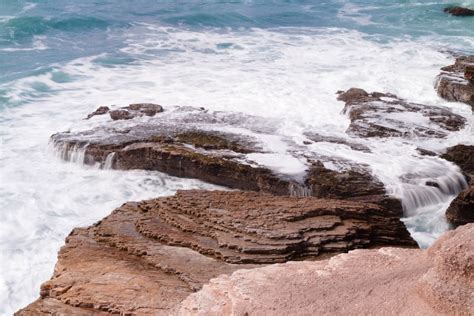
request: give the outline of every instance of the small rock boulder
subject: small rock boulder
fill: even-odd
[[[420,138],[443,138],[447,136],[448,132],[461,130],[464,126],[466,121],[462,116],[455,114],[450,110],[445,108],[414,103],[410,103],[392,94],[376,92],[370,93],[358,88],[352,88],[347,91],[339,93],[338,100],[346,102],[343,112],[349,116],[351,123],[347,131],[351,135],[361,137],[394,137],[411,138],[415,137]]]
[[[132,119],[136,117],[147,116],[153,116],[158,113],[163,112],[163,107],[157,104],[149,103],[139,103],[135,104],[131,104],[126,107],[122,107],[118,109],[112,110],[108,107],[104,106],[99,107],[97,110],[91,113],[86,118],[89,119],[97,115],[102,115],[108,113],[112,120],[127,120]]]
[[[474,83],[473,79],[474,75],[474,55],[464,56],[458,57],[453,65],[443,67],[441,73],[437,78],[435,87],[439,96],[449,101],[456,102],[462,102],[474,107]]]
[[[448,7],[443,10],[446,13],[450,14],[454,16],[474,16],[474,10],[472,10],[467,8],[456,6],[454,7]]]

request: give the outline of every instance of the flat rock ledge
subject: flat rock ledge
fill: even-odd
[[[393,245],[408,247],[417,247],[401,221],[395,216],[389,217],[380,206],[361,202],[278,196],[263,193],[234,191],[209,191],[191,190],[179,191],[176,195],[135,203],[126,203],[101,221],[90,227],[74,229],[59,253],[53,277],[41,286],[40,298],[20,311],[16,315],[104,315],[111,313],[125,315],[168,315],[180,302],[214,278],[242,269],[251,269],[269,264],[298,259],[313,259],[348,251],[352,249]],[[362,267],[367,273],[367,264]]]
[[[469,180],[469,187],[458,195],[451,203],[446,212],[446,219],[455,227],[469,223],[474,223],[474,145],[456,145],[448,149],[441,157],[449,161],[456,163],[461,169]]]
[[[474,224],[470,224],[444,234],[438,241],[427,250],[402,249],[398,248],[383,248],[376,250],[356,250],[317,262],[293,262],[240,271],[211,280],[202,290],[186,298],[173,312],[178,315],[315,315],[474,315],[474,244],[471,239],[474,234]]]
[[[366,152],[370,149],[354,140],[322,136],[308,131],[304,140],[298,142],[281,133],[283,122],[271,119],[231,112],[214,112],[192,107],[175,107],[158,114],[147,120],[136,119],[103,122],[98,126],[83,131],[58,133],[50,138],[63,159],[73,161],[78,160],[86,164],[122,170],[136,169],[161,171],[173,176],[195,178],[214,184],[242,190],[261,191],[279,195],[304,196],[357,200],[383,205],[389,212],[396,213],[401,217],[403,213],[400,201],[387,195],[383,183],[378,180],[367,166],[339,158],[329,157],[316,154],[308,148],[320,142],[331,142],[348,146],[354,150]]]
[[[439,95],[443,98],[449,101],[462,102],[467,104],[474,108],[474,55],[462,56],[456,58],[455,64],[449,66],[443,67],[440,75],[438,76],[435,87]]]
[[[362,89],[356,88],[352,88],[347,91],[339,91],[338,100],[346,102],[343,113],[349,116],[351,123],[346,132],[350,135],[361,137],[378,137],[427,138],[445,138],[449,132],[461,130],[465,126],[466,120],[462,116],[455,114],[448,109],[439,107],[407,102],[393,94],[376,92],[369,93]]]

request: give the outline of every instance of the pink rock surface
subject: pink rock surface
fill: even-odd
[[[428,250],[393,248],[383,248],[376,250],[356,250],[321,261],[291,262],[247,270],[239,270],[230,275],[221,276],[212,280],[198,292],[190,295],[175,309],[175,314],[182,315],[360,315],[434,315],[438,314],[459,315],[474,315],[474,224],[467,224],[445,234]]]

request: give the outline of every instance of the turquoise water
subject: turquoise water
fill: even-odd
[[[472,1],[347,1],[340,0],[326,1],[185,1],[79,1],[29,1],[3,0],[0,4],[0,84],[47,71],[51,64],[63,62],[80,57],[106,53],[110,63],[130,63],[134,60],[116,51],[125,46],[123,33],[140,34],[143,23],[165,25],[194,30],[218,29],[222,32],[243,28],[278,28],[285,27],[340,28],[359,31],[372,36],[376,40],[386,41],[397,39],[428,37],[459,50],[473,50],[472,42],[465,43],[458,37],[474,37],[474,18],[452,18],[441,11],[446,5],[467,4]],[[7,98],[2,104],[9,103]]]
[[[468,126],[462,132],[452,133],[445,141],[363,140],[373,151],[370,155],[327,143],[313,150],[318,154],[340,157],[369,165],[386,186],[388,192],[402,199],[425,187],[411,182],[412,192],[400,181],[409,174],[438,179],[459,173],[455,167],[436,158],[420,157],[415,150],[417,146],[439,151],[448,146],[474,141],[472,112],[467,105],[446,102],[438,97],[433,88],[433,82],[441,67],[453,62],[453,53],[474,53],[474,18],[454,18],[442,12],[443,7],[460,4],[474,6],[474,1],[337,1],[136,1],[62,0],[22,1],[0,0],[0,315],[8,315],[38,297],[39,285],[51,275],[59,248],[72,228],[92,224],[124,202],[171,194],[178,189],[213,187],[195,180],[179,179],[152,172],[99,170],[61,161],[48,148],[49,135],[74,128],[79,121],[99,105],[124,105],[135,102],[157,102],[164,106],[177,105],[203,106],[210,109],[237,111],[280,119],[285,122],[284,135],[299,140],[303,126],[330,136],[346,137],[347,118],[341,115],[343,104],[335,100],[335,92],[355,86],[374,91],[388,91],[413,101],[447,107],[468,119]],[[406,212],[406,225],[421,246],[427,246],[448,227],[443,214],[452,197],[447,196],[432,205],[414,206]]]

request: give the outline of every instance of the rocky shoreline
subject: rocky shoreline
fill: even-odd
[[[350,124],[346,132],[351,138],[327,137],[309,129],[303,132],[304,139],[294,140],[281,133],[281,122],[234,112],[213,112],[202,108],[184,107],[165,108],[156,104],[134,104],[117,109],[100,107],[85,119],[100,122],[81,131],[57,133],[50,139],[62,158],[103,168],[156,170],[173,176],[199,179],[240,191],[179,191],[173,196],[138,202],[128,202],[94,225],[73,230],[59,254],[53,277],[42,285],[39,299],[15,315],[96,315],[227,314],[244,315],[273,312],[305,314],[318,309],[324,314],[344,314],[353,299],[345,286],[348,277],[353,290],[367,289],[369,299],[358,307],[358,313],[367,313],[384,302],[386,312],[430,314],[435,313],[473,313],[472,284],[474,250],[469,240],[474,228],[473,203],[474,145],[458,145],[448,149],[441,157],[458,165],[466,176],[459,185],[464,189],[447,210],[447,219],[459,229],[447,233],[428,250],[419,250],[402,221],[403,209],[401,201],[387,193],[382,181],[376,177],[367,165],[350,160],[316,153],[309,149],[321,143],[343,145],[362,154],[371,150],[357,139],[375,138],[426,139],[445,139],[449,133],[465,128],[466,120],[448,109],[409,102],[389,93],[369,92],[356,88],[340,91],[337,98],[346,103],[343,112],[350,118]],[[443,68],[436,85],[439,96],[474,106],[473,55],[457,58],[455,65]],[[295,310],[291,297],[302,293],[300,309]],[[434,190],[449,190],[436,182],[426,182]],[[396,303],[408,297],[408,303],[402,307]],[[360,248],[381,248],[355,251]],[[368,275],[367,266],[373,267]]]

